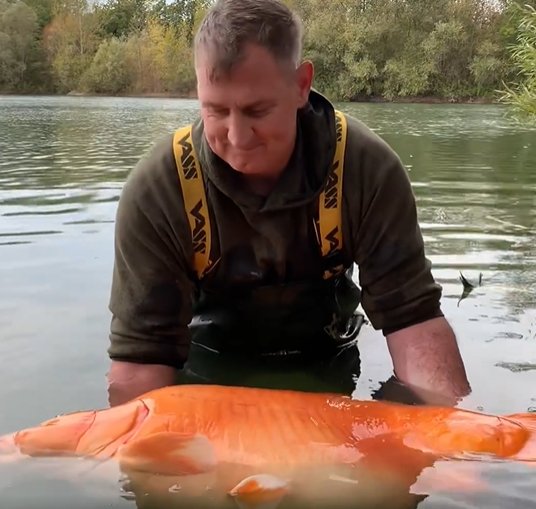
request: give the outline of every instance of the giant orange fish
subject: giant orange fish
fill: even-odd
[[[363,487],[375,482],[375,492],[381,491],[378,482],[403,484],[408,489],[425,470],[430,471],[436,461],[447,461],[461,472],[466,464],[475,469],[475,459],[513,461],[536,466],[536,414],[526,413],[497,416],[453,408],[406,405],[382,401],[363,401],[340,395],[209,385],[181,385],[154,390],[118,407],[65,414],[33,427],[0,438],[0,460],[11,461],[31,457],[91,458],[98,463],[113,463],[147,489],[149,485],[188,496],[190,500],[203,500],[203,506],[225,507],[230,503],[249,508],[272,508],[290,501],[303,501],[308,508],[321,499],[331,507],[366,496]],[[450,483],[444,471],[427,487],[480,488],[484,485],[476,478],[461,473]]]

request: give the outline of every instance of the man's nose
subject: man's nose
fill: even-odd
[[[229,120],[227,137],[230,143],[234,148],[247,150],[252,144],[253,130],[250,122],[241,115],[230,115]]]

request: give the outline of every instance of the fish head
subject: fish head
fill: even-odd
[[[34,427],[30,427],[0,438],[0,459],[2,463],[25,457],[39,457],[68,455],[76,452],[78,444],[83,435],[88,432],[94,420],[94,412],[82,412],[57,417],[48,420]]]
[[[81,456],[99,459],[104,459],[112,457],[120,446],[126,442],[139,428],[149,414],[147,407],[140,401],[134,401],[121,406],[92,411],[80,411],[61,415],[43,422],[39,425],[19,431],[4,440],[5,447],[9,444],[14,445],[21,454],[30,457],[52,457]]]

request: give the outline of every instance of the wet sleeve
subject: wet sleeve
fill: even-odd
[[[148,364],[161,364],[181,368],[187,356],[190,340],[188,326],[192,316],[190,299],[192,284],[185,268],[185,258],[181,240],[189,233],[184,218],[180,218],[181,202],[180,194],[177,190],[178,178],[172,162],[171,140],[168,145],[163,146],[148,157],[140,162],[127,179],[120,198],[116,215],[113,272],[109,308],[112,314],[110,336],[109,357],[114,360]]]
[[[443,316],[440,308],[441,286],[435,282],[431,272],[431,262],[426,258],[424,243],[418,220],[416,204],[407,172],[401,160],[385,141],[368,129],[361,127],[359,135],[352,140],[349,132],[347,160],[350,164],[349,179],[345,178],[345,186],[351,185],[345,195],[350,217],[353,258],[359,269],[359,279],[362,290],[362,306],[375,329],[381,329],[385,335],[435,317]]]

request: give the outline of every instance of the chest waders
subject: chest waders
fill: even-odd
[[[353,390],[355,383],[352,375],[359,375],[360,362],[356,341],[365,317],[356,311],[362,294],[352,280],[352,264],[344,264],[342,256],[342,188],[347,130],[346,120],[342,112],[336,111],[336,150],[327,183],[319,197],[318,212],[312,219],[321,256],[322,270],[317,278],[278,285],[263,285],[243,293],[231,287],[226,291],[211,292],[209,285],[204,284],[206,276],[217,266],[219,259],[212,248],[212,232],[207,199],[199,160],[193,142],[191,125],[177,130],[174,135],[173,149],[185,207],[191,231],[194,255],[192,268],[197,277],[197,291],[192,303],[194,317],[189,327],[193,337],[189,357],[184,372],[189,372],[188,383],[210,383],[263,386],[277,388],[291,387],[303,390]],[[265,369],[270,373],[279,373],[275,380],[267,381],[260,375]],[[323,383],[314,383],[313,379],[324,379]],[[299,366],[304,367],[300,382]],[[286,376],[290,365],[292,374]]]

